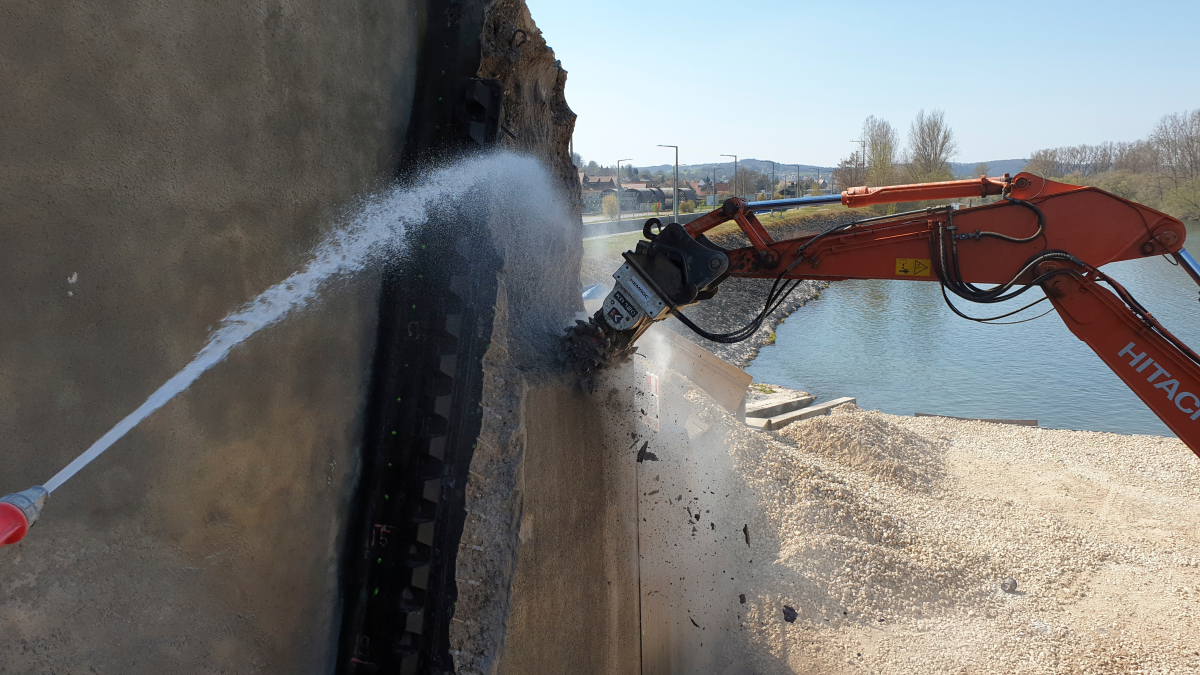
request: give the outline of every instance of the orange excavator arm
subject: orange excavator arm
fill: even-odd
[[[693,238],[727,220],[736,221],[752,245],[728,252],[728,276],[793,279],[900,279],[941,282],[964,299],[988,302],[1007,291],[1039,284],[1070,330],[1085,343],[1195,452],[1200,456],[1200,356],[1177,339],[1115,281],[1096,268],[1112,262],[1172,253],[1200,284],[1194,260],[1183,250],[1186,231],[1181,220],[1095,188],[1061,184],[1022,172],[1014,178],[987,178],[927,184],[848,189],[839,200],[848,206],[1001,195],[1000,201],[969,209],[933,208],[865,220],[821,234],[774,242],[753,213],[770,204],[736,201],[684,227]],[[983,290],[975,284],[1001,285]]]
[[[1107,263],[1168,254],[1200,285],[1200,266],[1183,248],[1187,230],[1178,219],[1095,188],[1062,184],[1023,172],[1015,176],[872,188],[856,187],[836,195],[753,202],[735,198],[684,226],[648,220],[635,250],[624,253],[625,263],[614,275],[616,284],[595,316],[567,330],[567,357],[585,374],[631,355],[633,342],[654,322],[672,315],[706,339],[731,343],[748,338],[790,291],[792,280],[897,279],[939,282],[951,308],[962,316],[948,296],[981,304],[1011,300],[1033,286],[1040,286],[1069,329],[1086,344],[1195,452],[1200,456],[1200,356],[1168,331],[1119,284],[1098,269]],[[759,211],[838,201],[848,207],[998,195],[997,201],[973,208],[934,207],[862,219],[815,235],[775,242],[754,214]],[[729,276],[775,279],[762,313],[743,329],[712,335],[693,323],[679,310],[715,296],[719,283]],[[735,221],[751,245],[730,251],[715,245],[704,233],[726,222]]]

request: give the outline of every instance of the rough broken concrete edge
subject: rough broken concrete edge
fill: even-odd
[[[509,608],[510,592],[516,565],[517,534],[523,510],[523,492],[520,488],[526,442],[524,402],[528,384],[523,373],[514,364],[508,348],[509,316],[505,281],[501,273],[498,284],[492,340],[484,356],[483,418],[476,451],[472,459],[466,501],[467,514],[459,547],[457,568],[475,570],[479,579],[457,577],[458,600],[450,631],[451,652],[459,673],[494,673],[502,650]]]
[[[472,460],[465,498],[466,517],[456,565],[458,598],[450,630],[450,650],[458,673],[493,673],[498,670],[504,645],[517,559],[520,526],[524,512],[523,463],[527,440],[524,402],[531,383],[518,362],[520,349],[509,349],[514,326],[504,272],[498,275],[496,308],[491,342],[484,356],[483,413],[477,447]],[[500,146],[542,159],[568,196],[576,232],[569,248],[554,253],[564,259],[574,256],[574,278],[578,280],[582,254],[582,225],[577,178],[567,150],[576,117],[565,101],[566,73],[543,38],[523,0],[497,0],[487,5],[481,39],[481,61],[478,76],[504,82],[504,122],[507,128],[497,141]]]

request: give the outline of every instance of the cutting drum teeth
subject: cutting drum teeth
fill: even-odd
[[[568,367],[581,374],[595,373],[609,367],[629,362],[636,350],[633,343],[638,334],[637,330],[617,331],[608,326],[598,310],[588,321],[577,320],[575,325],[567,328],[562,340],[562,358]]]

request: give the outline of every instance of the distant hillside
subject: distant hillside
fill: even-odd
[[[726,180],[732,177],[734,166],[733,161],[701,164],[686,164],[679,167],[681,178],[696,179],[711,176],[715,167],[718,180]],[[990,175],[999,176],[1005,173],[1015,174],[1021,171],[1027,163],[1028,159],[987,160]],[[752,158],[739,160],[738,165],[739,170],[751,169],[769,175],[771,171],[771,161]],[[803,164],[799,164],[800,171],[803,176],[826,176],[832,173],[834,167]],[[955,162],[950,164],[956,177],[971,177],[978,162]],[[637,166],[638,172],[653,174],[659,172],[669,176],[674,168],[670,163],[647,166]],[[776,176],[794,176],[797,164],[775,163]]]
[[[987,160],[989,176],[1002,176],[1005,172],[1014,175],[1022,170],[1029,161],[1026,159],[1006,159],[1002,160]],[[973,173],[978,162],[966,163],[960,163],[956,162],[951,164],[952,170],[956,176],[965,177],[974,177]]]
[[[714,167],[719,180],[725,180],[731,177],[735,166],[732,161],[701,164],[679,165],[680,177],[688,176],[699,177],[711,176]],[[769,175],[771,171],[771,161],[748,158],[738,160],[738,170],[750,169]],[[814,165],[800,164],[800,171],[802,175],[816,175],[819,171],[822,176],[830,174],[834,168]],[[655,173],[660,171],[668,175],[672,172],[674,168],[672,164],[661,164],[649,166],[637,166],[639,172]],[[794,175],[797,165],[793,164],[776,163],[775,170],[777,176]]]

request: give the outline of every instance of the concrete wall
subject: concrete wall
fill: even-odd
[[[558,381],[531,385],[524,400],[527,443],[523,459],[521,489],[524,505],[504,651],[497,672],[503,675],[550,675],[556,673],[635,673],[640,660],[637,540],[636,452],[629,449],[631,434],[644,431],[629,423],[623,400],[612,396],[607,398],[566,388]]]
[[[0,121],[0,402],[0,494],[44,482],[191,359],[220,318],[296,268],[337,207],[392,170],[411,106],[417,39],[414,1],[174,2],[9,2],[0,7]],[[326,671],[336,629],[338,535],[354,473],[363,393],[374,337],[377,278],[335,290],[318,308],[255,337],[58,491],[24,544],[0,550],[0,673],[296,673]]]
[[[450,634],[457,672],[494,674],[637,673],[639,657],[634,453],[628,452],[631,425],[620,398],[586,394],[575,386],[575,378],[559,372],[558,337],[582,305],[579,284],[582,244],[578,180],[567,149],[576,118],[563,97],[566,75],[520,0],[499,0],[489,8],[483,32],[480,76],[504,82],[504,134],[499,145],[537,157],[556,180],[555,195],[537,195],[494,205],[489,224],[504,260],[490,345],[484,358],[483,419],[466,491],[466,520],[457,560],[458,602]]]

